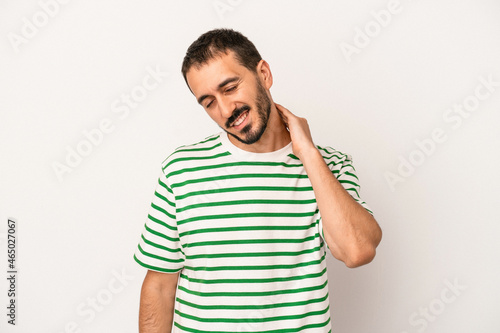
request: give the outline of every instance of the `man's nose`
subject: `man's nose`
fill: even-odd
[[[227,119],[227,118],[231,117],[235,108],[234,104],[233,102],[227,99],[223,98],[219,100],[219,107],[221,115],[222,116]]]

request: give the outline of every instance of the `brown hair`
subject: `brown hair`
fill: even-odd
[[[205,64],[210,60],[227,53],[233,51],[237,60],[241,65],[256,73],[256,68],[259,62],[262,58],[253,43],[246,37],[239,32],[229,29],[214,29],[203,34],[195,41],[189,47],[184,58],[182,66],[182,74],[187,84],[186,76],[187,72],[194,66],[198,68]]]

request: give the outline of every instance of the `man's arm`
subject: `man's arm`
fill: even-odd
[[[179,273],[164,273],[148,270],[142,285],[141,294],[139,316],[139,333],[164,333],[171,332],[174,310],[175,296]]]
[[[352,198],[339,182],[328,167],[320,153],[314,145],[306,119],[297,117],[285,108],[277,104],[275,104],[290,132],[294,154],[301,160],[311,182],[322,218],[324,238],[330,249],[333,256],[342,261],[349,267],[357,267],[368,263],[373,260],[377,247],[381,240],[382,232],[377,222],[369,212]]]

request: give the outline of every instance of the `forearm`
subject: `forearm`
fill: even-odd
[[[148,273],[145,279],[141,290],[141,294],[139,314],[139,333],[167,333],[171,332],[173,318],[175,299],[176,283],[178,274],[173,274],[169,279],[169,284],[164,285],[160,284]],[[163,273],[155,273],[159,275]]]
[[[352,198],[336,178],[326,164],[320,153],[317,149],[307,149],[301,158],[313,188],[322,219],[324,237],[333,255],[344,262],[348,267],[356,267],[370,262],[375,255],[375,250],[381,239],[381,230],[378,224],[370,213]]]

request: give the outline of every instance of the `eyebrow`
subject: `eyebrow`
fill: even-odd
[[[228,84],[239,80],[239,77],[230,77],[232,78],[227,78],[227,79],[223,81],[218,85],[218,89],[220,89],[227,85]],[[198,102],[200,105],[203,101],[205,99],[211,95],[203,95],[198,98]]]

